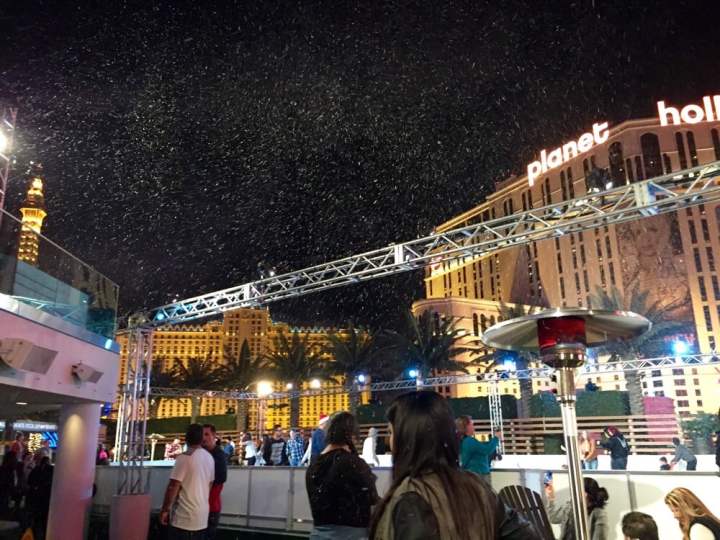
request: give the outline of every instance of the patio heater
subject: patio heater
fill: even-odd
[[[482,340],[487,346],[502,350],[538,352],[542,361],[555,370],[558,383],[558,398],[560,403],[569,477],[570,491],[575,529],[575,537],[579,540],[589,540],[583,481],[577,437],[575,373],[585,362],[587,347],[597,346],[614,341],[632,339],[647,331],[652,325],[646,318],[633,312],[597,310],[581,308],[558,308],[501,322],[488,329],[482,336]]]

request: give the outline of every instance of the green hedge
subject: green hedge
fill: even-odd
[[[449,402],[455,416],[464,415],[469,415],[475,419],[489,419],[489,406],[487,397],[474,397],[470,398],[450,398]],[[375,424],[387,422],[386,411],[389,405],[373,404],[359,406],[356,414],[359,424]],[[517,418],[517,401],[514,396],[508,395],[501,395],[501,404],[504,418]]]
[[[578,391],[577,396],[577,416],[581,417],[596,416],[622,416],[630,414],[629,401],[627,392],[615,391],[598,391],[594,392]],[[530,417],[560,417],[560,408],[555,394],[548,392],[541,392],[532,396],[530,403]]]

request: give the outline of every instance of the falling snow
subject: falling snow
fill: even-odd
[[[43,161],[47,175],[47,235],[119,283],[123,312],[256,279],[259,260],[286,271],[425,234],[442,221],[472,207],[510,172],[520,171],[535,151],[575,136],[596,121],[650,116],[655,98],[683,102],[720,90],[716,1],[698,13],[693,2],[605,1],[553,2],[164,2],[87,2],[73,3],[30,0],[1,8],[0,98],[19,105],[18,153],[9,209],[16,211],[23,186],[19,176],[29,160]],[[338,323],[350,317],[375,325],[392,324],[422,291],[421,274],[409,274],[274,305],[273,316],[303,322]]]

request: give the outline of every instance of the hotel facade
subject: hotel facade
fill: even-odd
[[[152,355],[156,362],[154,369],[161,367],[165,371],[170,371],[177,360],[186,364],[190,358],[207,358],[219,365],[228,357],[239,355],[243,341],[247,340],[251,353],[255,357],[261,356],[273,350],[275,338],[283,331],[288,337],[294,330],[308,336],[308,347],[321,352],[329,342],[328,336],[332,333],[342,336],[347,336],[347,330],[326,328],[296,328],[283,323],[272,322],[268,309],[242,308],[226,312],[222,321],[212,321],[202,324],[186,324],[160,327],[153,332]],[[308,427],[316,425],[320,415],[349,409],[349,398],[347,393],[330,393],[314,396],[302,397],[300,405],[300,427]],[[278,424],[289,428],[289,408],[287,400],[265,400],[261,419],[266,429]],[[190,398],[174,399],[161,398],[157,408],[157,418],[191,416]],[[237,407],[236,399],[203,398],[200,415],[222,414]],[[125,384],[127,377],[128,335],[120,334],[116,338],[121,347],[121,361],[120,384]],[[258,415],[257,400],[251,400],[248,419],[250,430],[257,430]],[[285,391],[281,384],[275,384],[275,391]],[[337,386],[337,384],[321,383],[321,387]]]
[[[425,298],[412,306],[416,313],[428,310],[459,318],[459,324],[470,336],[477,336],[499,319],[500,303],[546,306],[589,306],[596,292],[617,290],[622,298],[647,291],[650,304],[657,302],[672,309],[673,316],[694,326],[694,333],[682,336],[696,352],[710,353],[720,347],[720,285],[716,255],[720,257],[720,210],[717,204],[707,204],[672,213],[562,236],[503,250],[485,257],[447,262],[427,269],[425,279]],[[548,166],[538,160],[528,167],[531,176],[513,176],[496,184],[496,189],[481,204],[435,228],[440,232],[583,196],[590,188],[608,189],[720,160],[720,124],[711,113],[712,121],[678,124],[670,113],[667,118],[631,120],[606,129],[591,148]],[[658,370],[643,375],[644,395],[673,397],[679,415],[716,411],[720,405],[720,371],[714,366]],[[623,375],[609,374],[592,378],[603,390],[624,390]],[[455,396],[483,395],[484,389],[475,385],[462,385],[452,391]],[[506,381],[500,391],[518,395],[517,383]],[[534,381],[533,390],[547,389],[548,381]],[[583,386],[588,378],[579,378]]]

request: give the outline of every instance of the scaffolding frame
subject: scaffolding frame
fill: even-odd
[[[449,262],[464,264],[489,256],[497,251],[538,241],[671,212],[706,203],[720,202],[720,160],[709,164],[691,168],[647,180],[581,196],[565,201],[483,222],[476,223],[307,268],[251,282],[172,303],[135,315],[129,323],[132,342],[128,363],[128,378],[123,390],[116,450],[124,470],[118,493],[143,493],[142,470],[144,446],[152,361],[152,328],[219,315],[227,311],[243,307],[256,307],[277,301],[427,267],[433,268]],[[427,379],[422,385],[462,384],[464,375]],[[385,383],[393,389],[417,388],[417,380]],[[227,397],[238,394],[211,392],[193,389],[207,396]],[[253,393],[243,393],[248,397],[230,397],[230,399],[256,399]],[[278,399],[285,396],[279,392],[265,398]]]

